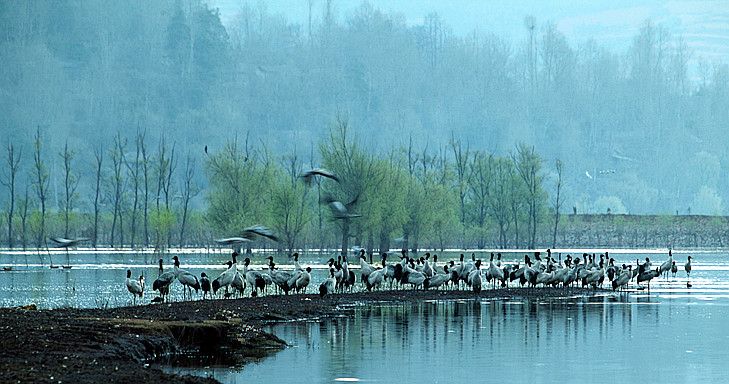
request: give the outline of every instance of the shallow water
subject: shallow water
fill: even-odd
[[[82,308],[110,307],[132,305],[132,299],[125,286],[126,270],[131,268],[134,279],[143,274],[146,280],[145,296],[142,303],[149,303],[157,294],[151,290],[152,283],[158,274],[157,262],[161,255],[148,253],[116,253],[112,251],[96,252],[90,250],[74,251],[68,255],[68,262],[64,251],[36,253],[0,252],[0,267],[10,267],[13,271],[0,271],[0,307],[10,307],[34,303],[40,308],[76,307]],[[673,294],[685,293],[713,295],[729,295],[729,251],[674,251],[674,258],[680,270],[675,278],[652,280],[651,293],[669,292]],[[179,254],[183,268],[199,276],[203,271],[213,278],[224,270],[224,263],[231,258],[226,250],[210,253],[204,250]],[[635,260],[650,257],[655,267],[667,258],[666,252],[653,250],[614,250],[609,253],[618,264],[627,263],[635,264]],[[327,277],[326,261],[332,255],[306,255],[299,260],[304,267],[310,265],[314,269],[308,293],[318,293],[318,284]],[[686,289],[686,277],[683,266],[689,253],[693,257],[692,288]],[[252,258],[255,269],[263,269],[266,262],[262,254],[254,254]],[[522,260],[524,252],[504,254],[504,261],[510,263]],[[282,269],[291,269],[293,260],[285,257],[276,257],[276,261]],[[181,284],[175,282],[172,289],[171,300],[182,300]],[[439,264],[458,257],[457,252],[451,252],[439,256]],[[165,268],[171,268],[173,253],[162,255]],[[56,265],[70,263],[72,269],[48,268],[51,261]],[[488,260],[489,252],[476,252],[476,257]],[[571,254],[582,254],[581,250]],[[193,297],[199,299],[199,295]]]
[[[599,297],[559,300],[434,302],[370,305],[358,308],[352,317],[325,320],[317,323],[289,323],[272,326],[270,330],[294,346],[261,361],[238,369],[220,368],[188,369],[172,368],[168,371],[211,376],[224,383],[245,383],[271,380],[278,383],[320,383],[340,381],[391,382],[487,382],[492,381],[550,383],[574,382],[587,383],[653,382],[726,382],[729,378],[725,363],[729,355],[729,333],[724,325],[729,313],[729,298],[696,298],[689,295],[656,294],[634,295],[621,294]]]

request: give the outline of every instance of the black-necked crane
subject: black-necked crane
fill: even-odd
[[[306,184],[310,184],[314,176],[320,176],[331,179],[337,182],[340,182],[339,178],[332,172],[322,168],[314,168],[305,172],[300,176]]]
[[[433,277],[428,278],[424,281],[423,285],[426,290],[430,288],[438,288],[447,283],[451,277],[450,275],[447,264],[444,268],[443,273],[436,273]]]
[[[251,296],[254,297],[261,293],[265,290],[266,284],[263,274],[258,271],[252,270],[250,268],[250,259],[246,258],[244,261],[243,274],[248,284],[251,288]]]
[[[319,293],[321,297],[325,296],[325,295],[334,293],[335,288],[336,284],[336,280],[334,276],[334,268],[329,268],[330,275],[325,281],[321,283],[319,289]]]
[[[159,258],[159,274],[157,278],[153,283],[153,290],[159,291],[160,297],[152,301],[155,302],[164,302],[165,298],[169,295],[170,286],[175,279],[175,275],[173,271],[163,272],[163,260]]]
[[[226,264],[229,267],[217,277],[212,283],[213,296],[215,295],[219,289],[225,287],[227,292],[227,288],[233,281],[235,277],[236,271],[235,267],[231,261],[227,261]]]
[[[688,256],[688,260],[686,264],[685,263],[684,268],[687,274],[687,279],[691,279],[690,278],[690,274],[692,269],[691,260],[691,256]],[[687,286],[688,288],[692,287],[691,283],[687,280]]]
[[[139,281],[131,279],[131,270],[127,270],[126,286],[128,290],[133,296],[133,304],[136,305],[136,296],[139,296],[141,301],[143,296],[144,284],[143,280],[143,276],[140,275]]]
[[[205,299],[206,295],[210,293],[211,287],[211,283],[208,276],[207,276],[205,272],[204,271],[201,275],[200,282],[200,286],[202,291],[203,299]]]
[[[310,274],[312,270],[311,267],[307,267],[301,274],[297,279],[295,282],[295,288],[297,293],[300,293],[302,290],[305,294],[307,288],[311,281],[311,276]]]
[[[67,257],[67,264],[62,267],[65,269],[70,269],[71,267],[70,263],[69,248],[77,245],[90,239],[86,238],[80,238],[70,239],[59,237],[50,237],[51,240],[56,243],[56,248],[65,248]]]
[[[195,289],[196,293],[200,288],[200,284],[198,278],[190,272],[180,269],[180,263],[178,257],[174,256],[173,258],[174,262],[174,267],[173,272],[178,280],[183,286],[183,300],[184,298],[186,288],[190,294],[190,299],[192,296],[192,289]]]
[[[364,249],[362,249],[359,258],[361,281],[367,285],[367,280],[370,274],[375,271],[376,268],[367,262]]]
[[[295,272],[302,271],[304,270],[298,261],[299,255],[296,251],[292,256],[293,256],[294,260],[294,270]]]
[[[422,273],[427,277],[431,277],[434,275],[434,271],[429,261],[431,255],[428,251],[425,255],[425,260],[424,258]]]
[[[496,261],[495,263],[492,256],[492,258],[490,262],[488,274],[494,279],[493,282],[493,287],[495,290],[496,286],[496,281],[503,282],[505,279],[504,271],[500,268],[498,267]],[[500,264],[500,259],[499,262]]]
[[[659,270],[659,274],[663,274],[666,273],[666,279],[668,279],[668,275],[667,272],[671,269],[673,262],[673,258],[671,250],[669,250],[669,258],[660,265]]]
[[[382,268],[378,268],[373,271],[365,278],[365,282],[366,288],[370,291],[380,286],[384,280],[386,269]]]
[[[289,285],[289,281],[292,277],[291,273],[287,271],[280,271],[275,268],[275,264],[272,256],[269,256],[269,274],[276,285],[287,295],[293,287]]]
[[[637,278],[637,283],[640,284],[641,282],[646,281],[648,285],[648,290],[650,290],[650,280],[660,275],[659,269],[658,268],[655,270],[649,270],[645,272],[639,274]],[[643,288],[638,288],[641,289]]]
[[[618,271],[620,272],[616,277],[616,278],[612,280],[612,287],[614,291],[622,288],[626,286],[632,277],[632,265],[626,269],[624,268]]]
[[[475,264],[475,269],[470,272],[467,278],[467,283],[471,286],[474,293],[479,294],[482,288],[482,277],[480,271],[481,260],[477,260]]]

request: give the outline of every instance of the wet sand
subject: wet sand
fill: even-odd
[[[3,336],[0,351],[0,383],[35,382],[71,383],[92,382],[125,383],[135,382],[152,383],[216,383],[213,379],[191,376],[170,375],[149,365],[153,360],[187,351],[196,351],[202,354],[213,354],[226,349],[226,364],[241,364],[264,357],[286,347],[285,343],[274,335],[261,331],[261,324],[272,321],[285,321],[347,315],[352,305],[373,302],[389,302],[476,299],[475,295],[468,291],[397,291],[348,293],[329,295],[322,298],[317,295],[276,295],[253,298],[227,299],[166,303],[104,309],[71,309],[37,310],[33,308],[0,308],[0,332]],[[595,295],[607,292],[601,290],[549,288],[527,289],[513,289],[485,290],[478,296],[482,299],[547,298]]]

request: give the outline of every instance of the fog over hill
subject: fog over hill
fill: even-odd
[[[0,130],[3,137],[23,148],[24,164],[19,176],[22,181],[30,177],[33,135],[40,129],[54,196],[61,194],[62,163],[58,154],[68,142],[82,171],[79,190],[86,197],[92,189],[94,149],[111,150],[116,134],[132,143],[138,129],[146,132],[152,148],[164,137],[182,158],[188,155],[200,165],[195,177],[205,186],[203,146],[216,153],[233,137],[276,154],[295,153],[318,164],[317,146],[338,116],[346,118],[359,140],[370,152],[386,156],[411,142],[421,153],[447,153],[451,139],[468,143],[469,147],[506,156],[520,143],[534,145],[544,161],[544,172],[551,178],[557,157],[565,164],[565,212],[596,212],[725,214],[729,158],[727,127],[729,107],[729,3],[721,1],[584,2],[580,1],[338,1],[334,0],[250,2],[228,0],[200,1],[195,0],[36,2],[18,1],[0,2]],[[195,205],[205,205],[200,194]]]

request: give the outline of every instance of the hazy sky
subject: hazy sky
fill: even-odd
[[[729,0],[640,1],[630,0],[510,0],[486,1],[482,0],[369,0],[374,7],[387,12],[392,11],[402,13],[410,24],[419,24],[429,12],[436,11],[457,35],[465,35],[475,30],[494,34],[510,40],[523,39],[526,35],[522,20],[527,15],[535,16],[539,24],[554,22],[573,44],[591,38],[620,52],[626,50],[635,34],[647,18],[662,24],[673,34],[682,34],[691,48],[698,54],[708,59],[729,60]],[[305,25],[308,13],[308,0],[271,0],[267,1],[225,0],[210,0],[211,5],[220,9],[224,23],[232,18],[243,3],[255,6],[263,2],[270,12],[284,15],[291,21]],[[362,4],[362,0],[334,0],[333,4],[340,18],[346,17],[355,8]],[[314,15],[319,19],[327,0],[314,0]]]

